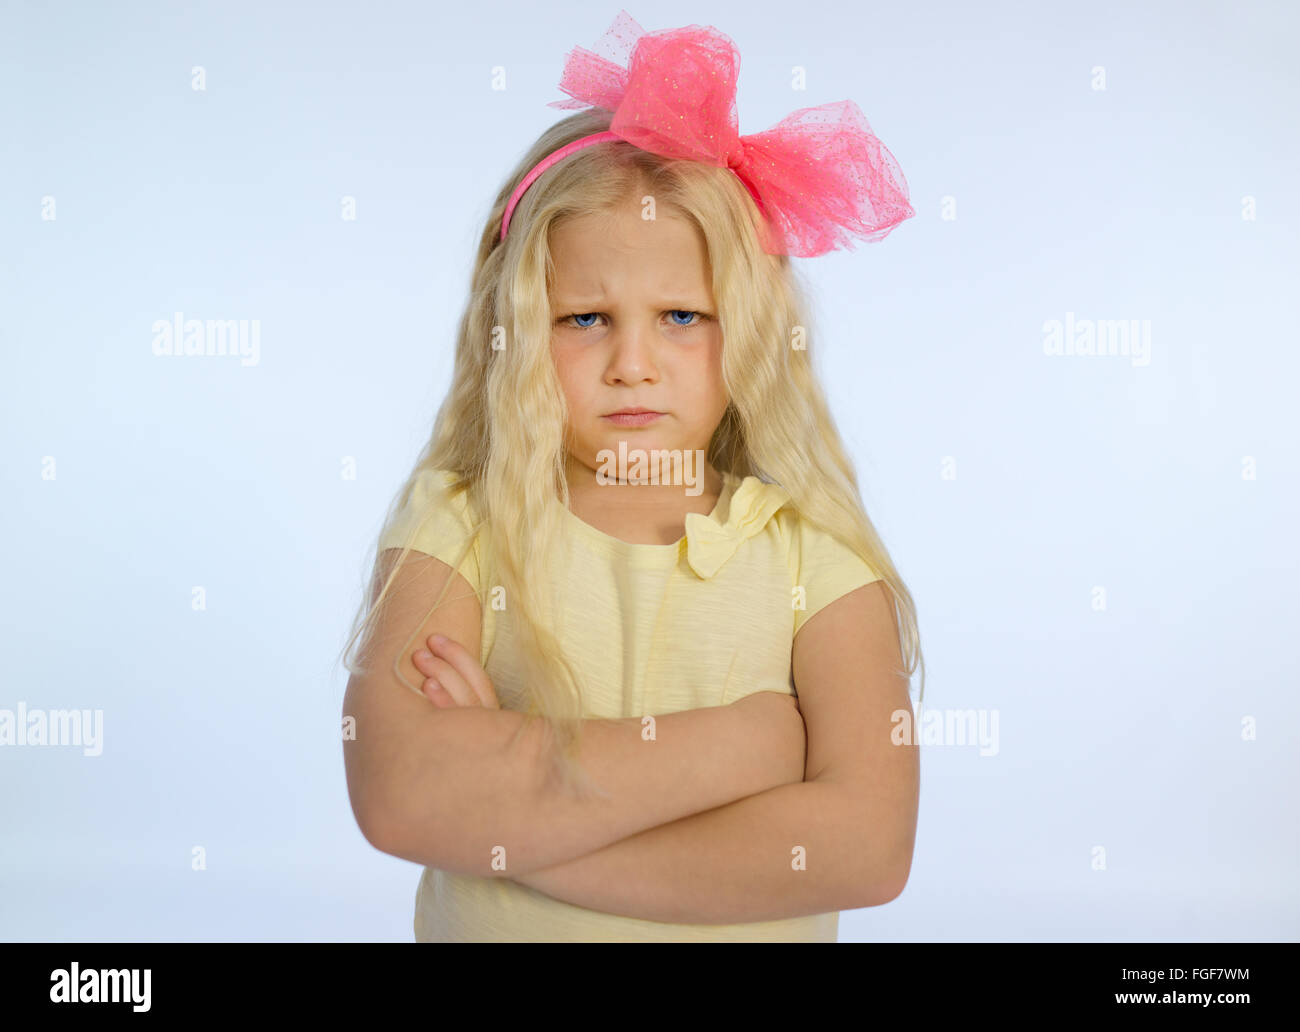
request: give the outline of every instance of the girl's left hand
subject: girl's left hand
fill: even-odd
[[[485,708],[501,709],[489,676],[476,658],[460,643],[440,635],[433,635],[426,641],[426,649],[417,650],[412,657],[417,670],[427,678],[422,688],[425,695],[440,709],[458,706],[481,706]]]

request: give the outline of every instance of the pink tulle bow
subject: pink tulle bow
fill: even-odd
[[[746,186],[767,221],[765,251],[807,258],[852,245],[854,236],[877,242],[912,214],[906,181],[895,159],[874,134],[860,109],[850,100],[797,110],[767,131],[739,136],[735,99],[740,58],[733,41],[713,27],[690,26],[647,33],[623,10],[597,44],[609,57],[576,46],[568,56],[559,88],[574,99],[550,104],[561,109],[596,107],[613,112],[609,132],[641,149],[672,158],[689,159],[731,169]]]

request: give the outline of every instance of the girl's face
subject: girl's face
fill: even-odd
[[[691,222],[660,212],[655,220],[642,220],[640,207],[631,203],[615,212],[571,218],[553,229],[550,242],[556,277],[550,291],[553,359],[569,408],[569,451],[582,465],[595,469],[601,462],[598,453],[607,448],[616,459],[622,439],[630,455],[637,448],[707,452],[708,444],[728,405],[721,373],[722,344],[704,240]],[[645,408],[662,414],[638,425],[608,417],[625,408]]]

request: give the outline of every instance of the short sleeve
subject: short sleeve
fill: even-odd
[[[424,470],[417,475],[410,494],[379,539],[379,552],[390,548],[401,549],[409,545],[414,550],[438,559],[457,570],[478,594],[480,588],[480,558],[478,540],[466,552],[466,546],[474,526],[466,494],[462,492],[450,493],[443,490],[457,479],[455,473],[439,470]]]
[[[873,567],[837,539],[796,517],[792,546],[794,553],[791,558],[795,577],[795,587],[803,589],[801,595],[796,594],[794,605],[794,634],[821,609],[857,588],[881,579]]]

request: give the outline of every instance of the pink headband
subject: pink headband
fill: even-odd
[[[853,235],[877,242],[913,213],[903,173],[852,100],[797,110],[768,131],[740,137],[734,104],[740,57],[732,41],[712,27],[691,26],[648,34],[623,10],[597,44],[612,60],[576,46],[570,53],[558,88],[575,99],[548,104],[561,109],[596,107],[613,112],[609,130],[580,138],[556,150],[532,168],[509,197],[502,220],[501,239],[505,239],[512,214],[522,195],[543,172],[579,149],[617,139],[665,157],[694,160],[733,171],[750,192],[765,220],[765,252],[811,258],[852,244]]]

